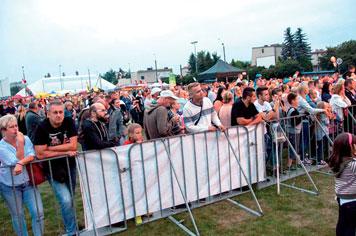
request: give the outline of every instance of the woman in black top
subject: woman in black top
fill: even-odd
[[[19,131],[23,133],[25,135],[27,135],[27,131],[25,119],[26,114],[26,110],[24,106],[20,105],[19,104],[17,118],[18,127]]]

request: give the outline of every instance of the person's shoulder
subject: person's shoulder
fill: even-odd
[[[213,104],[209,98],[208,97],[204,97],[203,100],[203,104],[212,105],[213,105]]]

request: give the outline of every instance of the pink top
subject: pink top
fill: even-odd
[[[218,113],[221,122],[223,126],[228,127],[232,126],[231,125],[231,114],[232,104],[223,104],[219,111],[219,115]]]

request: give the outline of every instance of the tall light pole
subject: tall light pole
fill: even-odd
[[[23,78],[22,80],[25,85],[25,95],[27,95],[27,83],[24,70],[24,66],[22,66],[22,70]]]
[[[154,59],[155,65],[155,77],[157,83],[158,81],[158,76],[157,65],[156,54],[154,54],[155,61]]]
[[[63,89],[62,81],[61,74],[61,65],[59,65],[59,77],[61,88],[62,91]]]
[[[218,41],[222,43],[221,44],[223,48],[223,56],[225,63],[226,61],[225,48],[225,46],[224,41],[223,43],[219,37],[218,40]]]
[[[199,41],[194,41],[190,43],[194,45],[195,59],[196,74],[197,72],[198,74],[198,60],[197,56],[196,45],[198,42]]]
[[[223,50],[223,54],[225,63],[226,61],[225,48],[224,42],[223,44],[222,42]]]

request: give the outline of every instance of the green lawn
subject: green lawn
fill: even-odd
[[[335,235],[334,230],[337,219],[337,206],[333,195],[334,181],[332,177],[317,173],[311,174],[320,191],[320,195],[316,196],[281,186],[281,195],[276,195],[276,186],[269,187],[261,190],[256,191],[257,196],[264,212],[264,216],[260,217],[253,216],[234,205],[226,201],[219,202],[208,206],[193,210],[197,225],[201,235],[307,235],[321,235],[325,236],[330,235]],[[42,198],[45,208],[45,235],[57,235],[63,232],[61,221],[60,213],[52,192],[48,184],[42,184],[41,189]],[[117,235],[184,235],[183,231],[177,227],[167,219],[163,219],[136,227],[130,220],[128,230]],[[11,222],[8,212],[2,200],[0,200],[0,235],[14,235],[11,226]],[[256,209],[250,193],[234,198],[252,208]],[[304,176],[287,181],[291,183],[311,189],[311,185]],[[177,219],[184,220],[184,224],[193,230],[188,214],[183,213],[176,216]],[[78,196],[76,200],[78,212],[82,212],[81,200]],[[83,216],[79,213],[79,222],[83,225]]]

